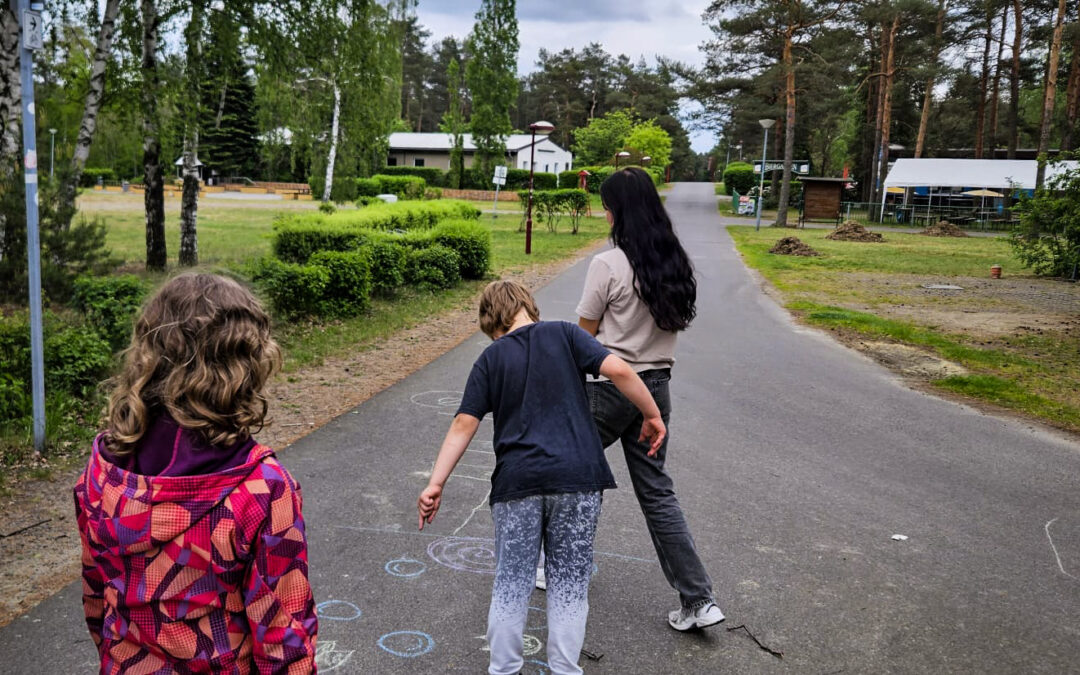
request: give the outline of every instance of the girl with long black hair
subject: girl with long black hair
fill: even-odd
[[[603,182],[600,191],[614,247],[592,258],[578,308],[579,325],[613,353],[628,362],[646,384],[661,411],[665,425],[670,417],[669,381],[678,332],[685,330],[696,316],[696,281],[689,257],[679,241],[650,176],[640,168],[629,167],[618,171]],[[649,446],[639,440],[643,416],[609,381],[594,381],[587,384],[591,410],[605,448],[620,439],[636,496],[641,507],[665,577],[680,596],[681,608],[668,613],[669,625],[681,631],[713,625],[725,619],[712,596],[711,581],[701,561],[675,494],[672,481],[664,468],[667,438],[653,457],[648,456]]]

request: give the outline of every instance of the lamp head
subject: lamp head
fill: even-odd
[[[762,119],[758,121],[762,128],[767,130],[773,127],[775,123],[775,119]]]
[[[533,132],[539,134],[548,134],[555,128],[553,124],[549,122],[541,120],[533,123],[529,125],[529,129]]]
[[[49,130],[48,130],[50,134],[54,134],[58,131],[57,130],[56,128],[49,128]]]
[[[616,156],[622,158],[629,157],[631,153],[627,151],[621,151],[616,154]]]

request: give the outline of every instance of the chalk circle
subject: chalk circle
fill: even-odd
[[[357,619],[362,615],[362,611],[354,604],[350,602],[342,600],[327,600],[320,603],[316,606],[317,614],[318,618],[322,620],[341,621],[351,621]]]
[[[410,397],[411,402],[419,406],[437,409],[457,408],[461,401],[463,394],[461,391],[452,391],[441,390],[418,393]]]
[[[526,634],[523,637],[523,655],[527,656],[531,656],[538,653],[542,648],[541,640],[535,636]]]
[[[537,660],[524,660],[524,666],[520,672],[523,675],[550,675],[549,665],[546,662]],[[526,666],[535,666],[535,668],[531,668]]]
[[[428,547],[427,552],[430,557],[438,563],[456,570],[484,574],[494,574],[496,565],[494,543],[490,540],[462,537],[448,537],[433,541]]]
[[[388,562],[384,567],[385,571],[393,576],[408,578],[418,576],[426,571],[426,565],[420,561],[409,558],[400,558]]]
[[[377,645],[385,651],[396,656],[407,658],[414,658],[430,652],[434,648],[435,643],[432,637],[425,633],[417,631],[397,631],[386,634],[379,638]]]

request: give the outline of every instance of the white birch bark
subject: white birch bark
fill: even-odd
[[[323,203],[330,201],[337,150],[339,130],[339,121],[341,98],[341,91],[337,81],[333,83],[334,102],[331,133],[330,146],[325,177],[325,183],[322,198]]]

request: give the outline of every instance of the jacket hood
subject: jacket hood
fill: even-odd
[[[265,458],[274,454],[267,446],[254,445],[243,464],[217,473],[187,476],[146,476],[123,469],[107,459],[103,450],[103,434],[95,439],[88,466],[75,487],[75,499],[86,517],[86,528],[94,532],[94,538],[113,555],[134,555],[163,545],[180,537],[229,496],[252,472],[257,471]]]

